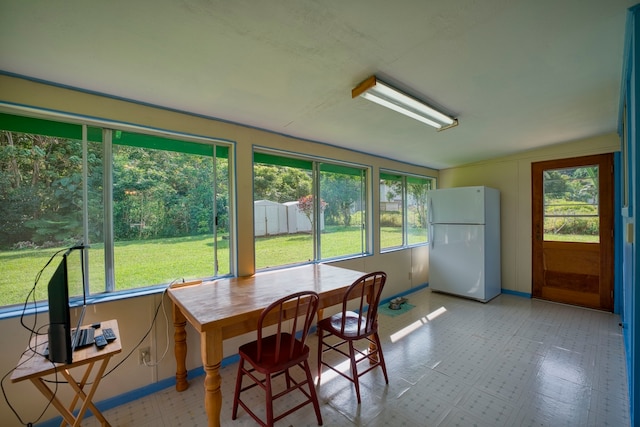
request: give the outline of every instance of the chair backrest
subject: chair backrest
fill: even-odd
[[[262,356],[263,327],[276,324],[276,333],[268,336],[276,335],[275,349],[270,347],[269,351],[275,350],[275,360],[280,360],[286,354],[286,358],[292,358],[295,352],[304,347],[308,333],[318,309],[319,295],[312,291],[303,291],[283,297],[264,309],[258,321],[258,339],[257,356],[259,361]],[[296,339],[288,339],[289,336],[298,338]]]
[[[347,290],[343,298],[341,332],[344,333],[346,318],[344,314],[348,311],[347,306],[350,301],[355,301],[359,304],[358,311],[360,318],[357,331],[358,335],[369,335],[377,330],[377,313],[381,295],[387,277],[386,272],[379,271],[366,274],[357,279]],[[364,311],[365,305],[368,305],[368,309]]]

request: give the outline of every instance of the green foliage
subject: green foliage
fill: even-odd
[[[217,219],[219,233],[228,230],[228,160],[219,158],[215,169],[211,157],[176,152],[115,145],[113,152],[113,201],[114,231],[117,240],[163,238],[213,233],[213,223]],[[81,240],[83,235],[82,216],[82,145],[79,141],[36,135],[1,131],[0,136],[0,248],[59,245],[65,242]],[[88,178],[86,184],[88,192],[89,236],[91,242],[102,242],[104,210],[102,144],[88,143]],[[214,214],[214,191],[217,195]]]
[[[81,150],[81,142],[44,136],[0,131],[0,180],[1,184],[0,193],[0,247],[9,248],[21,242],[32,242],[37,245],[48,245],[82,236],[82,224],[80,216],[82,205],[82,161],[78,154]]]
[[[401,212],[395,211],[386,211],[380,214],[380,227],[387,227],[402,228],[402,216]]]
[[[585,235],[595,236],[599,235],[599,222],[598,218],[590,217],[572,217],[570,218],[546,218],[544,224],[544,230],[545,234]]]
[[[292,167],[270,165],[256,164],[254,167],[254,200],[267,200],[282,203],[298,200],[302,197],[312,193],[312,179],[309,172],[304,170]]]
[[[545,171],[544,176],[544,190],[545,216],[544,225],[545,239],[558,240],[550,237],[562,235],[569,236],[599,236],[598,189],[598,166],[583,167]]]
[[[313,195],[306,195],[298,199],[298,207],[297,205],[298,210],[304,214],[310,222],[313,222],[313,218],[312,218],[315,207],[315,203]],[[326,208],[327,203],[323,200],[320,200],[319,205],[320,211],[323,212]]]
[[[596,236],[599,234],[599,220],[597,206],[577,201],[570,201],[563,199],[556,199],[545,209],[544,230],[545,234],[589,235]]]
[[[327,202],[327,206],[325,210],[325,224],[350,226],[352,223],[352,210],[361,208],[358,204],[363,198],[362,190],[364,177],[339,173],[322,172],[320,182],[320,191],[322,199]]]

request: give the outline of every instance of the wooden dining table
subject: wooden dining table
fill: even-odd
[[[363,275],[362,272],[324,264],[308,264],[302,266],[262,272],[249,276],[242,277],[222,278],[206,282],[196,282],[174,285],[168,289],[168,294],[173,303],[174,333],[176,366],[176,391],[185,391],[188,387],[186,364],[187,347],[186,338],[186,321],[190,323],[200,335],[202,360],[205,373],[204,392],[205,407],[209,426],[220,426],[220,418],[222,401],[220,368],[223,357],[223,341],[257,329],[257,319],[264,308],[274,301],[284,296],[306,290],[314,291],[320,295],[318,316],[322,318],[322,309],[341,303],[346,288]]]

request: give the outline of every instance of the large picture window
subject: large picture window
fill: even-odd
[[[213,277],[230,273],[229,228],[229,147],[207,140],[190,141],[149,134],[122,131],[0,113],[0,258],[3,274],[0,278],[0,307],[23,303],[39,271],[57,250],[82,242],[88,244],[88,289],[91,294],[129,290],[169,283],[174,280]],[[35,300],[46,300],[46,286],[54,267],[43,270]],[[80,295],[83,289],[73,289],[73,295]]]
[[[113,223],[115,270],[115,289],[119,290],[164,283],[177,279],[190,279],[229,274],[228,195],[228,148],[133,133],[115,131],[113,135]],[[135,263],[125,262],[135,258]]]
[[[366,253],[367,214],[366,209],[366,168],[336,163],[319,162],[313,159],[283,156],[279,153],[256,151],[254,155],[254,208],[255,264],[258,269],[351,256],[359,256]]]
[[[431,178],[402,174],[396,172],[380,170],[380,246],[382,251],[413,245],[426,243],[428,238],[426,204],[426,195],[428,190],[434,188],[434,179]]]

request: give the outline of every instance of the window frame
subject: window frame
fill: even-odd
[[[215,276],[218,272],[218,262],[214,267],[214,276],[201,278],[203,279],[227,277],[235,274],[237,264],[236,253],[237,228],[235,210],[236,197],[232,193],[235,186],[235,143],[223,139],[97,119],[27,107],[20,107],[0,102],[0,129],[8,132],[47,136],[79,141],[82,145],[82,233],[85,243],[89,237],[89,212],[87,147],[90,142],[97,142],[102,145],[103,201],[104,205],[102,209],[103,221],[108,224],[104,234],[105,260],[99,264],[105,271],[105,279],[100,292],[89,292],[89,257],[84,255],[86,303],[91,304],[163,292],[169,283],[145,285],[129,289],[116,290],[113,278],[115,263],[113,255],[114,242],[113,237],[113,133],[124,132],[146,138],[150,145],[144,148],[167,150],[167,148],[153,147],[153,141],[165,141],[168,147],[172,142],[180,141],[198,151],[198,147],[212,152],[212,159],[217,159],[221,150],[225,151],[228,164],[227,180],[228,204],[229,259],[228,274]],[[38,312],[47,307],[47,300],[37,300],[27,306],[22,302],[0,306],[0,319]],[[215,214],[213,227],[215,239],[217,230],[218,207],[216,202],[217,192],[214,190],[213,209]],[[81,305],[82,297],[73,296],[69,299],[72,306]],[[37,287],[45,287],[46,283],[41,280]],[[213,255],[217,262],[218,253]],[[217,168],[214,160],[214,174]]]
[[[414,205],[409,202],[410,195],[409,186],[412,180],[425,180],[424,185],[430,185],[425,191],[426,198],[426,192],[431,190],[436,189],[436,177],[408,173],[384,168],[379,169],[378,184],[379,204],[381,205],[386,198],[381,192],[382,180],[392,181],[391,180],[399,182],[401,186],[402,204],[402,223],[401,227],[402,233],[402,243],[399,245],[383,247],[381,238],[382,234],[382,222],[380,219],[384,211],[379,208],[379,227],[378,234],[380,237],[380,253],[385,253],[415,247],[428,245],[429,241],[429,237],[427,224],[425,224],[425,240],[421,242],[410,243],[409,234],[411,228],[409,224],[409,207]],[[424,202],[425,216],[427,207],[425,198]]]
[[[313,259],[308,261],[257,268],[258,252],[256,245],[255,217],[254,221],[254,271],[266,271],[297,266],[312,263],[317,263],[372,256],[371,233],[371,185],[372,167],[352,162],[347,162],[324,157],[304,154],[254,145],[252,152],[252,163],[254,191],[252,196],[255,210],[256,197],[255,190],[255,168],[257,164],[280,166],[290,166],[310,171],[312,179],[311,188],[314,205],[314,209],[312,225],[313,251]],[[326,257],[322,257],[322,229],[318,225],[324,210],[320,209],[322,190],[321,176],[322,172],[334,172],[332,168],[337,170],[348,169],[359,172],[361,179],[360,205],[365,209],[363,223],[360,227],[362,231],[361,237],[361,251],[357,253]],[[266,162],[271,159],[272,163]]]

